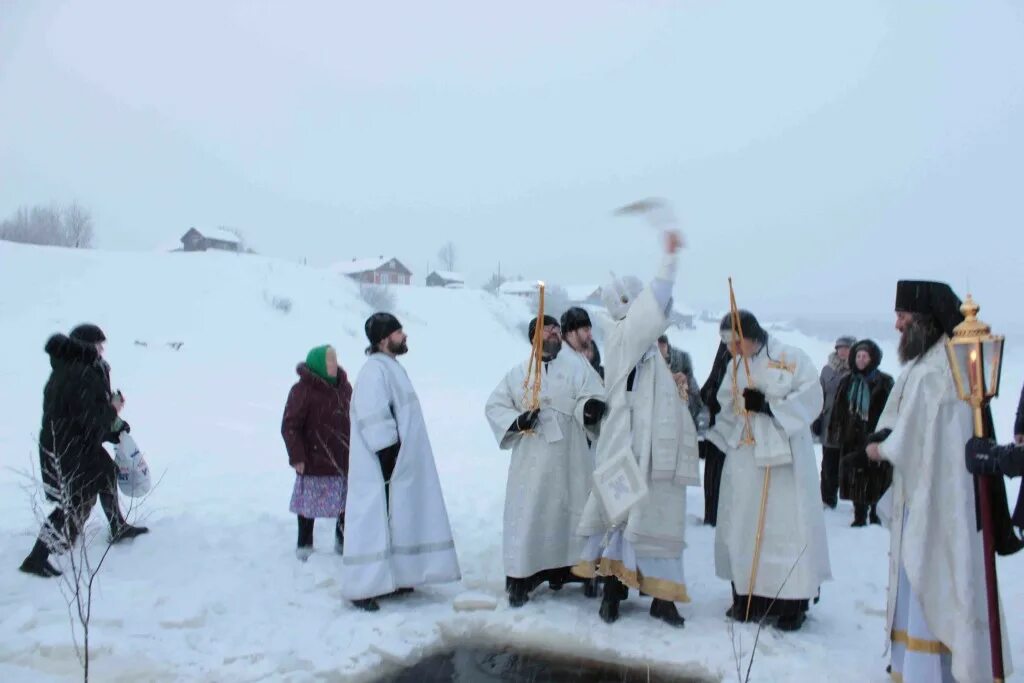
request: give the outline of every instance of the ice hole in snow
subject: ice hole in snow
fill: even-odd
[[[682,675],[665,667],[660,667],[599,661],[568,652],[556,653],[502,646],[480,642],[451,643],[443,651],[427,656],[408,668],[376,679],[377,683],[436,683],[456,681],[462,683],[487,683],[500,681],[511,683],[543,683],[553,681],[562,683],[708,683],[717,679]]]

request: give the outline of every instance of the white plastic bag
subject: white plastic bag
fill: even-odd
[[[119,441],[115,446],[115,463],[118,469],[117,478],[119,488],[122,493],[130,497],[140,497],[148,493],[151,487],[151,479],[148,466],[133,437],[127,432],[122,432]]]

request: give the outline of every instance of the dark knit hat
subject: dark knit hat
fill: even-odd
[[[532,340],[536,332],[537,319],[533,318],[529,324],[528,333],[528,338]],[[559,326],[558,320],[549,315],[544,315],[544,328],[552,325]]]
[[[670,344],[668,336],[666,334],[662,334],[662,335],[658,337],[657,342],[659,344]]]
[[[570,307],[561,317],[561,328],[563,336],[577,329],[584,328],[592,328],[592,323],[587,311],[580,307]]]
[[[934,281],[918,281],[902,280],[897,283],[895,310],[899,312],[915,313],[932,316],[944,333],[951,336],[956,325],[965,320],[960,312],[961,301],[948,284]]]
[[[395,332],[402,329],[402,325],[394,315],[384,312],[377,312],[372,315],[366,320],[364,328],[371,348],[375,348],[384,339],[388,337]]]
[[[762,344],[766,342],[768,337],[767,333],[760,325],[758,320],[751,312],[741,309],[738,312],[740,328],[744,338]],[[720,331],[724,332],[731,331],[733,322],[731,313],[727,313],[722,319],[720,326]]]
[[[77,341],[92,344],[98,344],[106,341],[106,337],[102,330],[97,325],[86,323],[77,326],[71,330],[69,336]]]

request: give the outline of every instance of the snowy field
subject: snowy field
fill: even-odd
[[[106,330],[114,383],[128,398],[124,414],[160,483],[140,513],[151,534],[114,548],[100,578],[93,622],[94,681],[360,681],[373,679],[461,638],[563,651],[616,661],[645,663],[693,678],[736,680],[728,621],[730,586],[713,575],[713,529],[701,526],[703,491],[690,488],[687,571],[692,603],[682,606],[687,628],[674,631],[647,617],[647,601],[631,596],[618,623],[608,626],[597,618],[598,601],[585,600],[575,585],[556,594],[541,588],[525,608],[509,610],[502,598],[501,520],[508,454],[498,451],[483,416],[484,400],[506,370],[530,352],[519,330],[529,314],[522,301],[499,299],[478,291],[397,288],[397,313],[409,335],[410,353],[403,360],[422,399],[464,575],[462,584],[426,588],[407,598],[386,600],[375,615],[357,611],[340,598],[339,557],[333,553],[330,522],[317,527],[317,553],[304,565],[294,557],[295,519],[286,509],[293,480],[278,428],[285,398],[308,347],[331,342],[352,377],[364,361],[362,323],[370,311],[350,282],[323,271],[265,258],[219,254],[139,254],[43,249],[0,243],[0,320],[4,341],[0,369],[0,681],[72,681],[78,675],[65,605],[56,584],[15,570],[38,532],[26,486],[35,455],[42,387],[49,369],[42,347],[48,335],[83,321],[97,322]],[[850,530],[851,508],[845,503],[826,514],[833,574],[802,632],[785,634],[769,629],[761,635],[753,681],[886,682],[884,620],[888,533],[879,527]],[[1024,557],[999,562],[1014,659],[1024,664]],[[715,326],[703,324],[695,330],[669,332],[674,343],[692,353],[699,377],[705,377],[718,342]],[[1004,397],[995,408],[1002,435],[1008,436],[1024,366],[1011,339]],[[456,613],[451,601],[465,590],[483,591],[500,599],[495,612]],[[791,332],[778,334],[823,363],[832,344]],[[754,627],[736,626],[743,653],[750,651]],[[896,374],[895,353],[890,345],[883,368]],[[272,306],[274,298],[292,300],[288,314]],[[98,510],[91,520],[100,529],[106,522]]]

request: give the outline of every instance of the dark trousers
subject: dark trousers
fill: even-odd
[[[704,517],[704,523],[712,526],[716,526],[720,486],[726,455],[716,447],[711,441],[704,440],[699,442],[700,455],[705,461],[704,478],[703,482],[705,506]]]
[[[840,448],[823,447],[823,456],[821,470],[821,492],[822,502],[832,508],[836,508],[838,501]]]
[[[313,541],[314,519],[298,515],[298,547],[313,547]],[[335,533],[336,539],[339,543],[343,542],[344,534],[344,513],[338,517],[336,524]]]
[[[111,532],[116,535],[127,523],[120,511],[116,477],[117,471],[113,461],[106,457],[110,467],[105,467],[101,475],[88,486],[82,486],[86,490],[73,492],[66,500],[58,501],[59,505],[49,516],[40,534],[40,539],[45,540],[52,551],[65,550],[74,544],[93,510],[97,497],[108,521]]]

